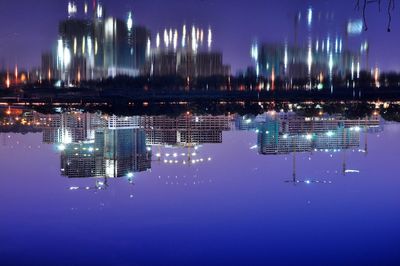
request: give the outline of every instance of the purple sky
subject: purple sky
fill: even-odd
[[[311,4],[317,12],[320,9],[334,11],[338,22],[344,26],[347,18],[357,18],[361,15],[354,10],[354,1],[348,0],[325,1],[321,0],[249,0],[245,1],[197,0],[103,0],[109,15],[124,17],[129,9],[133,11],[137,23],[147,25],[153,33],[165,27],[180,27],[185,22],[189,25],[193,23],[206,27],[210,25],[214,30],[214,47],[224,52],[225,62],[231,65],[234,72],[251,64],[249,53],[250,47],[253,40],[279,42],[286,40],[293,41],[293,18],[298,10],[306,10]],[[12,66],[16,63],[22,66],[32,67],[40,64],[40,55],[42,51],[49,49],[57,37],[58,20],[66,18],[67,0],[0,0],[0,66]],[[369,26],[369,31],[363,34],[362,38],[368,38],[371,45],[371,65],[377,64],[384,69],[400,70],[400,50],[398,46],[400,39],[400,29],[399,8],[394,12],[392,32],[387,34],[386,29],[387,20],[386,7],[388,0],[382,0],[382,13],[378,14],[378,6],[370,5],[368,10]],[[82,9],[83,0],[76,0]]]

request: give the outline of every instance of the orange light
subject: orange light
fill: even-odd
[[[25,82],[26,80],[26,75],[25,74],[21,74],[21,82]]]
[[[78,71],[77,78],[79,84],[81,81],[81,74],[79,69]]]
[[[11,81],[10,80],[9,73],[7,72],[6,87],[9,88],[10,88]]]
[[[321,72],[319,76],[319,79],[320,83],[323,83],[324,79],[323,73]]]
[[[273,91],[275,88],[275,70],[273,67],[271,77],[272,84],[273,85],[271,86]]]
[[[18,67],[19,66],[15,65],[15,74],[14,72],[15,76],[15,82],[18,83]]]

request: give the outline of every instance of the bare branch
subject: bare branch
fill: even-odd
[[[356,0],[355,9],[356,10],[360,12],[361,10],[363,19],[364,26],[364,30],[367,31],[368,29],[367,19],[366,15],[367,7],[369,4],[376,3],[378,4],[378,9],[380,13],[381,11],[381,6],[382,0],[363,0],[362,7],[362,12],[361,9],[361,0]],[[388,0],[388,4],[387,9],[388,18],[387,31],[391,32],[392,17],[392,13],[395,9],[395,0]]]

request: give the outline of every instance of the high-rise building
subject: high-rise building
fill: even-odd
[[[64,20],[59,23],[59,38],[57,43],[57,47],[50,61],[48,54],[43,58],[42,75],[47,77],[46,73],[50,72],[54,72],[53,76],[68,82],[78,82],[82,80],[107,78],[119,75],[125,75],[134,76],[139,74],[139,70],[144,66],[148,53],[148,44],[150,41],[150,32],[144,27],[134,24],[131,12],[126,20],[117,19],[110,17],[106,17],[104,9],[101,3],[97,2],[96,5],[93,18],[89,18],[87,14],[87,5],[85,5],[84,17],[79,19],[76,3],[70,2],[68,6],[68,19]],[[56,62],[52,65],[50,62]]]

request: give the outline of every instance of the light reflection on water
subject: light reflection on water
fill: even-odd
[[[319,265],[358,264],[396,264],[399,260],[399,185],[398,176],[399,124],[386,122],[377,114],[369,117],[347,119],[341,115],[321,114],[315,117],[306,117],[298,114],[269,112],[261,115],[222,115],[218,116],[185,114],[176,117],[160,116],[137,116],[121,117],[76,111],[44,115],[39,113],[26,111],[5,118],[11,123],[25,125],[16,127],[4,126],[1,134],[0,165],[2,170],[0,192],[1,205],[0,263],[72,265],[76,264],[139,265],[216,265],[315,264]]]

